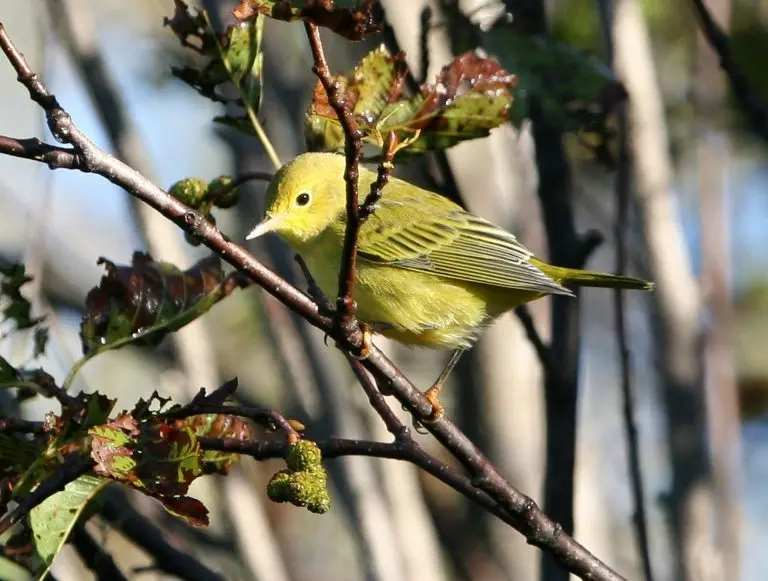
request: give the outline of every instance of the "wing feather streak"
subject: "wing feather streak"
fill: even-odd
[[[382,205],[363,226],[367,234],[360,239],[359,252],[362,259],[382,264],[390,264],[447,278],[511,289],[561,294],[573,294],[528,261],[533,254],[510,233],[481,218],[470,214],[454,206],[447,212],[441,212],[439,218],[428,208],[421,204],[409,204],[404,207],[386,203],[386,193]],[[448,203],[443,197],[440,203]]]

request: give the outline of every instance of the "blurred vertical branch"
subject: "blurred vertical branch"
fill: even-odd
[[[474,349],[466,355],[455,373],[451,391],[458,399],[455,406],[462,425],[475,442],[490,453],[504,473],[525,490],[538,490],[541,484],[543,421],[539,366],[519,324],[513,316],[507,314],[488,329]],[[528,179],[535,173],[530,133],[518,134],[511,125],[495,130],[487,139],[463,143],[448,151],[432,154],[441,180],[439,191],[479,215],[494,218],[495,222],[509,227],[513,225],[521,199],[529,194],[535,198],[535,180]],[[472,578],[483,579],[504,576],[523,579],[535,577],[539,555],[529,551],[522,539],[516,539],[483,512],[470,505],[457,520],[463,524],[441,527],[445,545],[450,547],[456,567]],[[391,28],[384,31],[385,40],[393,53],[404,50],[411,68],[417,64],[420,78],[428,79],[451,58],[452,31],[461,34],[472,33],[470,20],[454,18],[448,13],[435,13],[431,20],[451,19],[448,27],[426,28],[433,10],[428,2],[413,3],[406,9],[396,0],[383,2]],[[407,77],[410,90],[419,90],[414,74]],[[471,12],[481,1],[464,4],[464,12]],[[485,192],[462,200],[461,192]]]
[[[579,363],[581,342],[579,329],[580,303],[577,292],[576,297],[551,296],[552,329],[549,350],[552,360],[557,361],[557,366],[544,366],[544,382],[546,421],[546,462],[544,488],[544,511],[562,525],[564,531],[572,535],[574,528],[574,482],[577,434],[577,410]],[[583,268],[588,256],[599,242],[599,236],[580,237],[575,230],[570,167],[564,149],[561,131],[549,123],[538,104],[532,98],[530,111],[539,182],[538,191],[546,233],[550,262],[556,265],[574,268]],[[544,2],[537,0],[514,1],[504,0],[508,11],[520,17],[519,25],[525,32],[544,36],[548,34],[547,20]],[[545,581],[566,581],[570,575],[549,555],[541,554],[541,579]]]
[[[614,32],[616,71],[629,93],[630,144],[637,183],[636,194],[642,217],[653,279],[656,283],[654,321],[658,362],[663,385],[672,474],[672,488],[668,499],[674,538],[675,578],[682,581],[715,578],[718,549],[710,536],[713,505],[710,483],[710,468],[705,437],[705,419],[700,356],[700,306],[697,286],[686,249],[672,185],[672,172],[663,104],[657,80],[647,28],[640,6],[635,0],[618,0],[615,9]]]
[[[653,574],[641,463],[632,384],[632,364],[627,335],[624,294],[621,289],[615,289],[614,294],[614,303],[617,341],[620,354],[621,378],[625,435],[627,441],[628,469],[634,506],[633,522],[645,579],[649,581],[653,580]],[[617,113],[618,134],[617,138],[619,150],[616,180],[616,218],[615,222],[616,274],[624,274],[627,266],[627,237],[630,229],[629,220],[629,208],[632,189],[632,162],[629,149],[629,129],[626,103],[622,103]],[[614,66],[614,0],[598,0],[598,9],[600,14],[606,59],[610,66]]]
[[[727,86],[718,61],[721,57],[713,49],[704,32],[697,33],[697,58],[694,80],[694,100],[697,111],[697,122],[694,126],[695,133],[701,227],[701,247],[703,299],[708,321],[704,334],[704,365],[708,426],[708,439],[712,461],[716,510],[715,543],[723,549],[720,574],[736,579],[740,577],[740,547],[741,527],[737,497],[740,489],[740,469],[741,449],[739,408],[734,357],[732,349],[734,321],[731,292],[731,262],[729,197],[726,188],[730,154],[723,113],[727,97]],[[731,0],[708,0],[708,16],[725,29],[730,20]],[[706,10],[703,0],[700,7]]]

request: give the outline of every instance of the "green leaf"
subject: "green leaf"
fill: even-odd
[[[9,558],[0,555],[0,579],[7,581],[31,581],[33,578],[32,574],[26,568]]]
[[[105,350],[119,348],[128,344],[157,345],[168,333],[178,330],[201,315],[243,283],[235,276],[225,277],[218,258],[214,256],[206,257],[185,272],[168,263],[156,262],[147,253],[135,252],[131,266],[118,266],[103,258],[98,261],[106,265],[107,272],[98,286],[90,291],[86,298],[86,311],[82,320],[80,333],[84,354],[89,357]]]
[[[381,25],[377,22],[374,12],[375,3],[371,0],[328,0],[321,2],[314,0],[242,0],[233,12],[236,18],[242,21],[252,18],[259,13],[275,19],[289,22],[303,20],[328,29],[349,40],[357,41],[381,30]]]
[[[492,29],[484,35],[482,44],[520,77],[520,89],[523,94],[521,114],[527,114],[527,106],[531,99],[536,99],[542,110],[542,115],[548,122],[566,132],[592,131],[600,128],[607,114],[626,98],[626,92],[608,67],[596,58],[569,45],[557,43],[547,39],[513,32],[506,25]]]
[[[40,578],[47,572],[55,557],[63,546],[70,532],[89,503],[109,482],[109,480],[91,475],[84,475],[66,485],[65,489],[53,495],[31,510],[29,517],[29,522],[32,529],[35,548],[42,560],[43,565],[41,569],[33,572]]]
[[[381,146],[384,138],[390,131],[394,131],[400,143],[408,143],[404,151],[413,154],[421,154],[429,151],[446,149],[462,141],[487,136],[491,129],[507,122],[512,105],[516,77],[500,67],[497,62],[469,51],[456,58],[442,69],[434,84],[423,84],[418,94],[410,98],[402,96],[404,76],[406,71],[402,54],[393,56],[382,46],[365,56],[350,75],[337,77],[345,90],[347,98],[363,132],[365,142]],[[324,88],[318,82],[305,119],[305,136],[309,150],[342,151],[344,146],[344,137],[338,118],[330,105]]]
[[[172,72],[176,77],[197,90],[203,95],[216,101],[228,101],[218,93],[217,89],[228,82],[234,84],[240,91],[239,105],[258,111],[262,101],[263,69],[263,56],[262,45],[264,18],[260,16],[227,28],[222,34],[218,35],[212,29],[204,12],[200,11],[191,12],[187,4],[180,0],[176,0],[174,17],[165,20],[165,24],[171,28],[183,45],[193,49],[205,58],[205,63],[199,68],[188,67],[182,68],[172,68]]]

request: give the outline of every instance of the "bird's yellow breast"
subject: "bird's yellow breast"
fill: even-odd
[[[360,320],[374,325],[377,332],[408,345],[430,347],[445,347],[450,348],[469,347],[482,327],[495,317],[516,305],[534,299],[538,293],[499,288],[453,280],[425,273],[371,262],[359,257],[357,264],[357,279],[354,294],[357,305],[357,315]],[[341,240],[315,240],[312,244],[296,249],[302,256],[326,297],[335,297],[338,289],[338,277],[342,247]],[[320,236],[335,236],[331,231]]]

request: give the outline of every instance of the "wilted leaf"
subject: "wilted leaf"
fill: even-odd
[[[180,0],[175,0],[175,12],[173,17],[164,21],[169,26],[185,46],[192,48],[205,58],[205,63],[199,67],[172,68],[173,75],[193,87],[203,95],[216,101],[227,100],[216,91],[221,85],[232,82],[240,91],[240,104],[258,111],[262,98],[263,54],[261,46],[263,34],[264,18],[260,17],[228,27],[222,34],[218,35],[212,30],[204,13],[199,11],[192,13],[186,3]]]
[[[209,525],[208,510],[203,503],[194,498],[186,496],[178,496],[176,497],[164,497],[160,499],[165,509],[171,514],[185,521],[192,526],[201,527]]]
[[[59,469],[61,465],[60,457],[75,453],[82,454],[88,452],[89,438],[88,431],[94,426],[102,424],[106,421],[116,401],[98,393],[79,393],[73,400],[72,405],[64,406],[61,415],[57,415],[52,412],[46,413],[43,424],[43,432],[31,440],[12,439],[15,448],[8,448],[0,437],[0,459],[13,462],[17,472],[13,475],[13,498],[22,498],[29,494],[33,489]]]
[[[189,417],[187,421],[197,436],[203,436],[230,439],[250,440],[256,435],[252,425],[246,420],[237,416],[218,414],[206,414]],[[222,474],[227,474],[232,465],[239,459],[239,454],[208,450],[202,454],[206,472],[211,473],[216,472]]]
[[[106,265],[107,273],[102,279],[99,286],[91,290],[86,297],[86,312],[82,320],[80,334],[84,353],[87,357],[103,350],[118,348],[130,343],[145,345],[156,345],[168,333],[179,329],[207,311],[217,302],[228,295],[242,282],[235,276],[224,277],[218,257],[212,256],[203,259],[185,272],[168,263],[156,262],[147,253],[135,252],[131,266],[118,266],[103,258],[98,261]]]
[[[91,475],[84,475],[71,482],[61,491],[53,495],[31,510],[29,520],[32,529],[35,548],[42,560],[42,567],[34,572],[41,579],[64,544],[69,534],[90,501],[108,484],[109,480]]]
[[[349,76],[336,77],[345,89],[347,100],[365,135],[364,141],[381,146],[383,137],[393,130],[400,142],[411,141],[405,152],[416,153],[448,148],[464,140],[487,136],[491,129],[507,121],[512,104],[516,77],[500,67],[497,62],[471,51],[464,53],[443,68],[434,84],[422,85],[419,94],[409,98],[402,96],[405,67],[402,54],[393,56],[383,46],[367,54]],[[344,146],[343,131],[322,86],[318,83],[308,110],[305,125],[305,135],[309,150],[341,151]]]
[[[91,450],[95,473],[123,483],[161,501],[169,511],[196,526],[207,525],[207,512],[201,503],[185,496],[190,484],[196,477],[218,471],[219,466],[206,466],[205,452],[200,448],[194,426],[183,420],[166,421],[160,416],[152,416],[145,421],[139,421],[129,413],[123,413],[105,424],[92,428],[89,432],[92,437]]]
[[[9,320],[13,321],[17,330],[29,329],[35,327],[35,344],[34,357],[38,356],[44,352],[47,339],[47,330],[38,326],[45,317],[31,317],[31,304],[21,293],[21,288],[33,279],[26,275],[26,270],[24,264],[14,264],[0,261],[0,323]]]
[[[255,14],[261,14],[278,20],[287,21],[304,20],[316,25],[327,28],[349,40],[357,41],[381,30],[381,25],[377,20],[374,10],[375,3],[371,0],[296,0],[292,1],[282,0],[242,0],[233,13],[238,20],[247,20]]]

